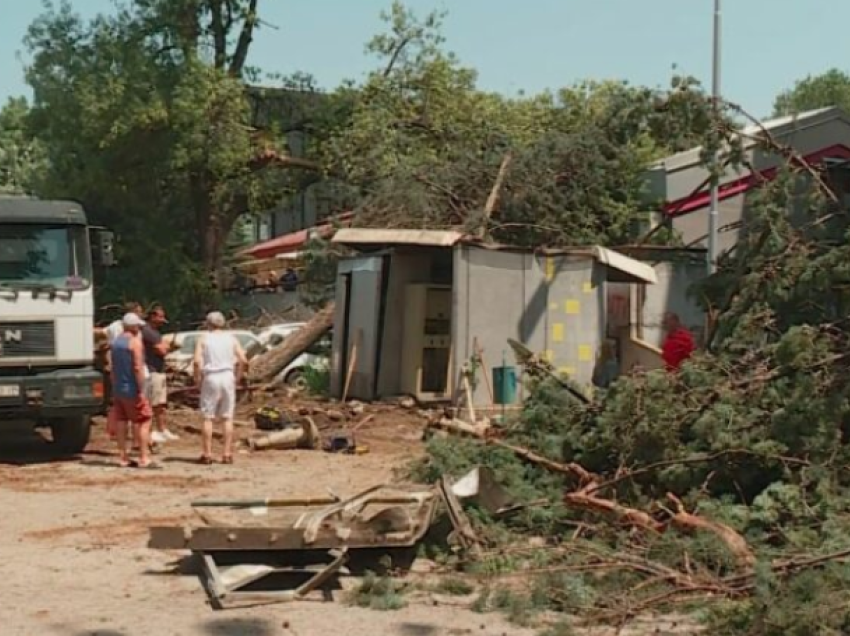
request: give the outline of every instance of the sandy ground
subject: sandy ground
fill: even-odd
[[[333,455],[318,451],[268,451],[238,454],[234,465],[201,466],[195,463],[200,451],[197,416],[189,412],[170,413],[182,440],[169,444],[158,456],[162,471],[144,471],[117,468],[114,446],[106,437],[101,424],[95,427],[92,442],[84,456],[69,461],[52,458],[49,443],[30,432],[4,429],[0,442],[0,564],[0,636],[202,636],[329,636],[398,636],[530,635],[536,633],[509,624],[498,614],[481,615],[468,610],[459,599],[418,596],[400,611],[381,612],[349,607],[340,592],[330,601],[320,599],[218,611],[212,610],[198,578],[181,567],[186,553],[156,551],[146,547],[149,525],[177,525],[192,519],[188,503],[195,499],[326,495],[329,488],[342,497],[379,483],[400,482],[400,468],[421,452],[422,419],[413,411],[378,408],[371,422],[358,431],[358,443],[368,444],[370,452],[364,455]],[[625,636],[693,633],[674,621],[649,620],[621,632]],[[313,416],[325,431],[338,427],[321,410]],[[612,634],[609,628],[582,632],[594,636]],[[252,428],[240,427],[237,434],[243,438],[255,432]]]
[[[179,429],[183,439],[170,445],[158,456],[164,467],[160,472],[116,468],[114,450],[98,425],[88,452],[76,460],[56,461],[46,441],[25,431],[5,431],[0,442],[0,502],[2,538],[0,542],[0,635],[5,636],[61,635],[140,636],[272,636],[381,635],[430,636],[474,634],[492,635],[529,633],[504,623],[497,615],[482,616],[457,607],[437,606],[424,600],[397,612],[378,612],[352,608],[341,602],[308,601],[220,611],[211,610],[197,577],[176,571],[175,563],[184,555],[147,549],[147,528],[152,525],[172,525],[190,519],[188,503],[195,498],[306,495],[327,495],[327,487],[344,496],[379,482],[396,479],[394,470],[420,451],[420,428],[414,415],[395,417],[385,414],[358,432],[358,440],[369,445],[371,453],[358,456],[331,455],[320,451],[269,451],[238,455],[234,465],[199,466],[193,462],[200,453],[198,435]],[[197,424],[196,418],[181,413],[179,421]]]

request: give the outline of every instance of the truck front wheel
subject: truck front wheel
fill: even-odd
[[[64,454],[75,455],[83,452],[89,441],[90,437],[90,420],[88,416],[78,416],[80,417],[67,418],[52,420],[49,422],[54,443],[59,451]]]

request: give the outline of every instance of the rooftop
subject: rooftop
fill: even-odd
[[[783,136],[795,131],[799,131],[837,119],[844,119],[850,126],[850,117],[841,109],[837,107],[828,107],[766,120],[760,125],[751,124],[741,129],[741,134],[746,138],[760,136],[765,130],[774,136]],[[651,168],[663,168],[669,172],[676,171],[700,163],[700,156],[703,149],[701,145],[697,147],[671,155],[653,164]],[[745,148],[754,145],[756,141],[745,139]]]

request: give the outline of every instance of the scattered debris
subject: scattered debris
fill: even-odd
[[[154,527],[150,529],[149,548],[164,550],[190,550],[202,560],[205,584],[214,606],[221,608],[231,600],[254,599],[282,602],[295,600],[322,586],[338,575],[351,573],[342,567],[348,561],[363,564],[374,570],[382,555],[392,553],[394,567],[401,567],[400,551],[407,550],[409,564],[415,559],[415,548],[431,527],[440,497],[434,488],[405,490],[378,484],[346,500],[314,498],[244,501],[202,501],[193,503],[193,509],[200,510],[201,524],[187,527]],[[274,575],[301,574],[314,574],[307,583],[290,589],[258,592],[247,589],[251,584]]]

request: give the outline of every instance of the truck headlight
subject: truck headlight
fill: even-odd
[[[78,384],[65,386],[63,390],[63,397],[66,399],[99,399],[104,396],[103,381],[97,381],[89,384]]]

